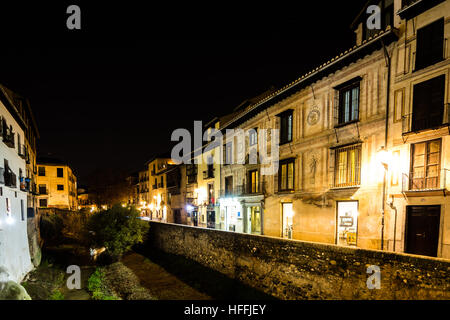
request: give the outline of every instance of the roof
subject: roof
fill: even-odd
[[[266,108],[282,100],[332,73],[337,71],[353,62],[354,62],[368,54],[383,47],[383,45],[387,45],[393,41],[398,39],[397,30],[388,26],[386,30],[382,30],[377,34],[364,41],[359,45],[356,45],[304,75],[290,83],[268,95],[252,105],[241,111],[240,114],[225,123],[221,124],[221,130],[240,123],[255,115]]]
[[[40,138],[39,133],[34,115],[31,108],[29,100],[1,84],[0,85],[0,98],[5,104],[5,105],[16,120],[23,129],[27,129],[26,121],[22,116],[18,110],[17,105],[17,100],[23,101],[23,106],[27,116],[30,120],[31,126],[35,133],[37,138]]]

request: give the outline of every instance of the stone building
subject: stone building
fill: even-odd
[[[260,203],[262,219],[261,232],[265,235],[375,249],[389,250],[449,258],[449,233],[447,192],[449,160],[447,153],[449,129],[448,96],[448,46],[450,6],[448,1],[416,1],[385,0],[369,1],[352,24],[356,37],[356,45],[277,91],[245,107],[227,123],[222,123],[220,129],[241,129],[248,133],[243,141],[231,136],[224,144],[225,158],[232,159],[240,149],[245,151],[245,165],[231,164],[222,165],[222,187],[232,193],[232,198],[220,197],[222,211],[234,206],[236,226],[229,229],[241,232],[249,232],[254,204]],[[252,144],[258,143],[257,136],[261,128],[279,135],[279,167],[276,175],[260,175],[261,163],[249,164]],[[372,4],[380,6],[381,29],[375,30],[368,29],[366,7]],[[249,186],[256,192],[254,200],[242,198]],[[268,150],[274,147],[269,143]]]
[[[37,178],[38,190],[39,194],[38,199],[38,206],[43,208],[50,207],[72,210],[77,210],[78,206],[77,191],[77,179],[68,163],[59,159],[39,157],[37,161],[38,173]]]
[[[150,219],[166,222],[174,222],[174,216],[170,206],[171,200],[171,194],[168,190],[167,183],[167,171],[173,167],[174,163],[170,157],[170,155],[162,154],[163,155],[156,156],[149,160],[146,164],[149,177],[150,190],[149,195],[149,202],[144,205],[149,209]]]
[[[142,208],[143,215],[148,216],[149,212],[145,207],[146,207],[146,205],[150,203],[150,189],[149,174],[148,169],[145,165],[138,173],[138,180],[137,184],[138,188],[137,187],[138,195],[137,193],[138,203]]]
[[[386,194],[387,209],[386,214],[385,249],[416,254],[450,258],[450,200],[447,196],[450,184],[450,125],[449,100],[450,53],[448,40],[450,36],[450,1],[420,1],[416,4],[409,1],[403,1],[403,6],[396,2],[397,19],[395,24],[399,37],[391,58],[391,74],[390,103],[387,146],[389,157],[386,162],[387,189]]]

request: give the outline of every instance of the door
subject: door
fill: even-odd
[[[283,203],[282,206],[282,217],[283,221],[282,228],[282,236],[283,238],[292,239],[293,227],[293,207],[292,203]]]
[[[406,237],[406,252],[409,253],[436,257],[437,255],[440,220],[440,205],[434,206],[407,206]]]
[[[193,211],[192,214],[193,224],[194,226],[198,226],[198,213],[197,211]]]
[[[215,224],[215,211],[208,211],[207,214],[207,227],[210,228],[214,229],[216,227]]]
[[[261,210],[259,206],[253,206],[249,209],[251,210],[251,214],[250,218],[251,222],[251,233],[254,234],[261,234]]]
[[[181,213],[180,209],[175,209],[174,212],[174,220],[175,224],[179,224],[183,223],[181,221]]]
[[[358,213],[358,201],[337,201],[337,231],[336,244],[346,246],[357,246],[357,235]]]

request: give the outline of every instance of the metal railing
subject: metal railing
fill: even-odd
[[[450,107],[449,109],[450,104],[444,104],[443,116],[433,116],[429,115],[425,117],[419,117],[414,116],[414,113],[407,114],[402,116],[402,132],[403,134],[411,132],[416,132],[428,129],[431,129],[443,126],[447,126],[450,125]]]
[[[261,194],[265,192],[266,185],[265,181],[258,181],[258,183],[254,182],[256,183],[246,182],[244,190],[245,194]]]
[[[430,174],[427,175],[423,172],[418,172],[402,173],[402,192],[409,191],[424,191],[439,190],[443,190],[447,189],[449,180],[447,176],[450,170],[448,169],[440,169],[442,170],[436,171],[434,175]]]
[[[244,194],[245,186],[241,185],[232,187],[229,188],[221,189],[219,193],[221,197],[224,197],[239,196],[243,194]]]
[[[13,148],[15,147],[15,137],[14,133],[12,129],[12,126],[8,127],[7,127],[4,122],[3,129],[3,141],[8,147]]]
[[[209,179],[214,178],[214,171],[215,169],[213,168],[211,169],[210,169],[203,171],[203,179]]]

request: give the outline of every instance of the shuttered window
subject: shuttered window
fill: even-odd
[[[422,28],[417,30],[417,38],[416,57],[415,70],[419,70],[426,67],[436,63],[443,59],[444,43],[444,19],[442,18]]]
[[[445,75],[442,75],[435,78],[425,81],[414,86],[413,91],[413,114],[411,126],[411,131],[416,131],[436,127],[443,124],[444,106],[445,80]]]
[[[410,180],[410,190],[434,189],[439,186],[441,145],[441,139],[429,141],[412,145],[412,152]]]

